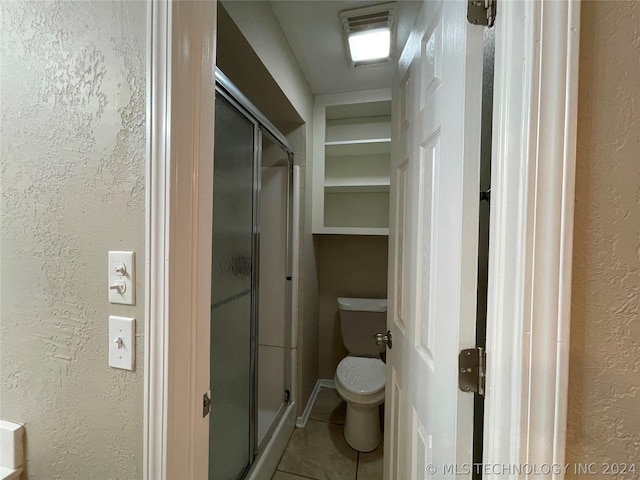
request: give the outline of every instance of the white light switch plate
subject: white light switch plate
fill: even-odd
[[[135,305],[135,253],[126,251],[110,251],[108,257],[108,297],[110,303],[120,304]],[[124,271],[118,272],[118,269],[124,267]]]
[[[131,318],[115,316],[109,316],[109,366],[127,370],[133,370],[135,359],[135,319]]]

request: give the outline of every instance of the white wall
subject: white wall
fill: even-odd
[[[223,6],[237,25],[260,59],[305,123],[305,125],[289,133],[288,137],[296,152],[296,162],[301,168],[301,199],[306,200],[301,213],[301,269],[299,283],[299,302],[300,322],[298,340],[298,366],[297,370],[298,398],[298,413],[303,409],[317,379],[318,365],[318,284],[316,263],[311,230],[311,196],[305,193],[311,190],[312,126],[313,96],[308,83],[297,63],[294,55],[268,2],[260,1],[223,1]]]
[[[313,98],[309,84],[303,74],[268,1],[227,1],[221,2],[227,11],[294,107],[305,121],[312,118]]]
[[[145,172],[146,6],[144,2],[86,2],[1,2],[0,87],[2,118],[0,134],[2,205],[1,243],[0,418],[26,424],[27,477],[31,479],[113,478],[134,479],[142,477],[144,274]],[[135,250],[137,262],[137,306],[131,307],[107,303],[107,250]],[[137,360],[134,372],[108,368],[108,314],[136,317],[137,321]]]

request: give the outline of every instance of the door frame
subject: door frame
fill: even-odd
[[[145,318],[143,478],[151,480],[207,478],[209,419],[203,417],[203,396],[209,389],[209,352],[210,322],[213,147],[215,85],[216,19],[217,6],[215,0],[205,2],[149,0],[147,15],[147,118]]]
[[[489,271],[487,330],[487,366],[484,441],[484,463],[490,465],[563,464],[565,459],[569,350],[578,84],[578,55],[580,36],[580,1],[528,1],[499,1],[496,32]],[[505,477],[491,472],[487,477]],[[518,478],[513,472],[508,478]]]
[[[499,1],[497,18],[494,97],[491,234],[487,328],[487,376],[485,414],[484,463],[504,465],[563,463],[565,450],[576,137],[580,1]],[[209,315],[213,154],[213,135],[215,83],[216,2],[150,0],[148,5],[147,154],[146,186],[145,371],[143,478],[150,480],[206,478],[208,466],[208,419],[202,419],[202,396],[209,388]],[[486,478],[499,476],[490,471]]]

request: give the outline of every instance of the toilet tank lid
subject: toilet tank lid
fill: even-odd
[[[339,309],[345,311],[354,311],[377,312],[387,312],[387,299],[350,298],[340,297],[337,299],[338,303]]]

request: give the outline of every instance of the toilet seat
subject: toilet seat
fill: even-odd
[[[354,449],[361,452],[367,452],[375,450],[381,441],[380,419],[378,406],[384,403],[385,397],[385,365],[380,359],[373,358],[348,356],[341,361],[336,369],[335,380],[335,386],[339,395],[347,404],[347,410],[345,419],[344,436],[348,444]]]
[[[385,386],[385,364],[380,359],[374,358],[358,357],[346,356],[339,364],[336,371],[336,378],[343,389],[352,394],[360,396],[374,395],[384,390]]]

